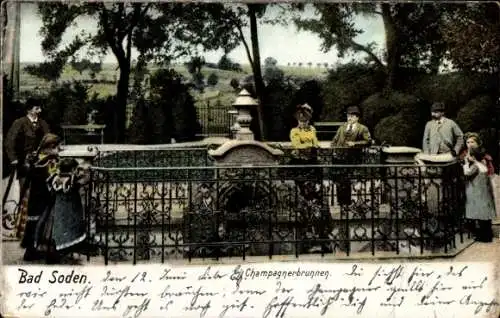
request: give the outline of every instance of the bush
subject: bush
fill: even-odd
[[[152,96],[150,101],[145,101],[141,100],[137,103],[129,133],[129,140],[135,143],[144,143],[151,144],[170,143],[171,138],[175,138],[179,142],[194,140],[196,134],[200,131],[200,127],[197,121],[196,110],[192,96],[190,95],[188,87],[182,83],[182,76],[173,70],[168,70],[162,69],[153,74],[150,80]]]
[[[218,77],[216,73],[212,72],[208,77],[207,79],[207,83],[208,85],[213,87],[217,85],[218,81]]]
[[[428,105],[417,97],[415,96],[399,92],[394,92],[388,96],[384,96],[380,93],[373,94],[361,103],[362,119],[365,124],[372,130],[383,118],[394,115],[401,111],[403,115],[418,118],[419,123],[428,117]]]
[[[237,63],[234,63],[227,55],[223,55],[219,61],[217,65],[219,69],[224,70],[230,71],[234,71],[241,72],[242,70],[241,66]]]
[[[264,115],[264,120],[266,129],[267,139],[271,141],[278,141],[287,140],[288,138],[292,123],[291,122],[290,107],[293,103],[293,98],[296,91],[290,86],[283,83],[273,82],[266,87],[266,96],[265,107],[263,107]]]
[[[89,87],[81,82],[77,81],[72,82],[67,82],[59,86],[54,86],[48,93],[45,99],[44,105],[44,117],[47,121],[52,131],[57,134],[62,135],[62,131],[61,124],[76,125],[86,124],[87,116],[91,108],[88,102],[89,100]]]
[[[384,74],[373,67],[361,64],[350,63],[345,65],[340,66],[335,70],[330,71],[328,77],[323,86],[325,108],[321,120],[328,121],[341,121],[345,120],[345,109],[351,105],[358,105],[369,96],[381,90],[384,83]]]
[[[399,112],[398,114],[383,118],[376,126],[374,132],[374,138],[379,143],[385,142],[393,146],[411,146],[421,148],[422,146],[423,127],[413,118],[407,115],[404,115],[403,112]]]
[[[498,87],[498,78],[494,76],[482,74],[447,73],[449,74],[429,75],[416,76],[411,82],[407,81],[406,91],[430,102],[439,101],[445,103],[447,116],[452,118],[456,116],[459,110],[464,104],[464,102],[480,94],[494,94]]]
[[[461,128],[465,132],[474,131],[478,131],[486,127],[491,127],[493,116],[491,115],[494,111],[495,104],[494,100],[491,96],[485,95],[480,95],[475,98],[468,101],[459,111],[456,118],[457,123]]]

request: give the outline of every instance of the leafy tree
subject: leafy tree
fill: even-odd
[[[218,68],[222,70],[226,70],[233,71],[241,72],[242,71],[241,67],[238,63],[234,63],[227,55],[228,54],[224,54],[219,61],[217,65]]]
[[[92,74],[97,74],[102,71],[102,64],[101,62],[97,62],[95,63],[86,58],[80,59],[82,60],[72,59],[70,62],[71,67],[75,70],[81,75],[84,71],[89,70],[92,77]]]
[[[265,59],[264,64],[264,73],[263,77],[265,81],[269,83],[273,82],[277,82],[279,83],[283,82],[284,76],[284,72],[280,69],[277,66],[277,61],[274,57],[269,57]]]
[[[205,65],[205,60],[203,57],[195,56],[188,62],[186,64],[188,71],[191,74],[193,82],[195,86],[199,91],[203,91],[204,87],[204,76],[201,72],[202,67]]]
[[[238,80],[234,78],[232,80],[231,78],[230,85],[234,90],[238,90],[240,88],[240,84],[239,80]]]
[[[207,84],[214,87],[215,86],[217,85],[218,81],[218,77],[216,73],[212,72],[207,79]]]
[[[93,78],[95,78],[97,74],[99,74],[102,70],[102,64],[101,62],[97,62],[95,63],[91,63],[89,66],[90,76]]]
[[[423,61],[427,59],[430,66],[435,71],[440,63],[445,50],[440,32],[439,23],[441,16],[440,6],[436,4],[424,3],[401,3],[397,4],[385,3],[366,3],[332,4],[317,3],[313,5],[318,13],[318,17],[305,19],[298,17],[294,19],[299,29],[307,30],[318,34],[323,41],[322,46],[323,51],[328,52],[333,46],[337,49],[339,57],[344,57],[349,51],[365,53],[369,61],[384,71],[386,75],[385,91],[390,92],[397,81],[399,69],[403,66],[420,67]],[[383,21],[385,33],[385,59],[378,56],[374,42],[362,45],[354,40],[363,30],[355,28],[354,17],[359,14],[369,16],[381,16]]]
[[[222,47],[229,48],[234,48],[237,43],[225,25],[220,23],[220,11],[223,5],[217,4],[210,4],[198,5],[179,3],[105,3],[74,4],[56,3],[43,3],[38,5],[43,25],[40,31],[43,37],[42,48],[48,58],[62,69],[69,57],[88,44],[94,56],[102,57],[110,49],[113,53],[118,63],[119,73],[116,98],[114,100],[116,107],[114,122],[116,143],[123,141],[125,136],[126,109],[131,69],[131,53],[133,46],[137,49],[141,58],[146,62],[153,60],[166,65],[172,60],[182,56],[189,55],[193,49],[201,46],[205,49],[212,50]],[[65,49],[58,49],[62,36],[77,18],[83,16],[92,16],[98,23],[98,29],[96,34],[89,34],[84,31],[73,39],[72,43]]]
[[[494,74],[500,72],[500,7],[495,3],[471,3],[453,7],[455,10],[447,10],[444,14],[442,26],[447,49],[446,57],[452,62],[454,66],[462,70],[469,72],[473,71]]]
[[[268,18],[265,17],[266,10],[271,4],[251,3],[239,5],[231,4],[225,6],[225,9],[219,14],[224,18],[219,21],[231,29],[233,34],[237,36],[239,43],[243,44],[249,63],[252,67],[254,91],[256,96],[260,101],[258,111],[258,126],[261,139],[265,139],[265,133],[263,117],[263,111],[262,107],[265,102],[265,86],[262,73],[259,43],[258,38],[258,22],[271,24],[282,23],[286,23],[285,15],[281,14],[276,17]],[[250,30],[250,42],[245,38],[244,31],[248,27]],[[226,50],[228,53],[230,50]]]
[[[31,75],[45,80],[49,82],[56,82],[60,77],[63,71],[64,66],[66,63],[65,59],[60,57],[55,57],[52,61],[48,62],[43,62],[37,65],[27,65],[24,69],[27,73]]]

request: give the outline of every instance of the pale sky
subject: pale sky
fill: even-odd
[[[261,25],[258,30],[262,62],[267,57],[274,57],[280,65],[297,62],[308,63],[330,63],[343,62],[352,58],[352,56],[340,62],[334,49],[326,54],[320,51],[321,40],[315,35],[304,31],[298,32],[294,25],[285,27],[278,25]],[[29,3],[23,3],[21,19],[21,49],[20,56],[21,62],[41,62],[45,60],[41,48],[41,39],[38,33],[42,25],[41,19],[37,14],[36,4]],[[384,48],[384,30],[382,21],[377,17],[372,18],[358,17],[355,22],[357,27],[366,31],[356,39],[360,43],[365,44],[373,41],[377,42],[379,48]],[[78,21],[77,26],[70,28],[63,37],[63,43],[68,43],[84,26],[87,31],[95,30],[97,22],[89,19]],[[233,61],[243,64],[248,64],[245,48],[241,45],[228,55]],[[222,51],[217,52],[211,51],[203,54],[208,62],[217,62],[222,55]],[[110,51],[103,63],[116,63],[116,59]],[[356,54],[355,59],[364,58],[365,54]],[[314,15],[313,10],[307,10],[306,15]],[[249,29],[246,36],[249,43]]]

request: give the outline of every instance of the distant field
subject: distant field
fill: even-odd
[[[204,93],[193,92],[196,103],[198,109],[206,107],[209,102],[212,107],[230,108],[236,94],[230,84],[232,78],[240,79],[251,74],[251,69],[249,65],[242,65],[242,72],[228,71],[206,67],[201,68],[206,79],[213,72],[218,76],[218,82],[216,86],[206,88]],[[107,82],[105,83],[89,84],[89,90],[91,94],[95,92],[101,97],[111,96],[116,94],[116,84],[119,74],[117,66],[112,64],[103,64],[102,71],[96,77],[97,80]],[[46,92],[50,87],[51,83],[30,75],[24,71],[24,67],[30,64],[24,62],[21,66],[20,83],[20,90],[27,93]],[[285,75],[304,78],[312,78],[325,77],[327,70],[323,67],[319,68],[306,66],[301,67],[289,66],[278,66],[284,71]],[[64,70],[59,82],[71,82],[75,80],[91,80],[89,72],[84,72],[80,74],[68,65]],[[184,65],[177,65],[172,68],[186,78],[190,78],[190,75]],[[157,70],[158,66],[153,66],[149,68],[151,73]],[[128,113],[129,119],[132,112],[133,106],[131,105]]]

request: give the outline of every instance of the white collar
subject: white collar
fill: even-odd
[[[28,114],[27,116],[28,118],[31,122],[32,123],[36,123],[38,122],[38,118],[34,118]]]

